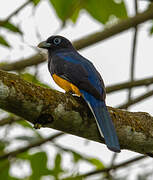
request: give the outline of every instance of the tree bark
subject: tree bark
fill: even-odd
[[[0,107],[5,110],[13,113],[23,118],[32,123],[37,127],[45,127],[52,128],[68,133],[102,143],[104,143],[104,139],[102,139],[97,128],[97,126],[93,116],[84,100],[81,98],[67,94],[51,89],[44,88],[33,84],[26,81],[20,78],[20,76],[2,71],[0,71]],[[121,147],[121,149],[126,149],[144,154],[153,154],[153,118],[148,113],[142,112],[130,112],[123,110],[117,109],[112,107],[108,107],[111,116],[114,123]]]

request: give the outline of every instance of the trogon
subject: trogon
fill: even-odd
[[[43,48],[48,50],[48,68],[54,81],[62,88],[67,92],[78,95],[83,97],[89,106],[95,118],[100,133],[102,137],[104,137],[107,147],[111,150],[115,152],[120,152],[120,147],[115,129],[109,113],[106,106],[105,101],[105,89],[103,81],[100,75],[92,63],[78,53],[69,40],[61,36],[51,36],[45,41],[41,42],[38,46],[39,48]]]

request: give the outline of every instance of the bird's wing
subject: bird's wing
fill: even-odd
[[[55,73],[59,76],[70,82],[76,86],[80,89],[85,91],[89,93],[98,99],[104,100],[105,98],[104,85],[102,80],[101,77],[92,64],[87,60],[81,56],[72,53],[66,54],[64,54],[60,53],[62,54],[57,54],[54,58],[54,68],[56,72]]]

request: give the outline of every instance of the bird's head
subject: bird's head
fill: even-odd
[[[57,50],[66,49],[70,49],[70,48],[72,49],[73,47],[70,41],[67,39],[63,37],[58,35],[59,36],[52,36],[47,39],[47,40],[40,43],[39,43],[38,47],[40,48],[47,49],[47,50],[52,52]]]

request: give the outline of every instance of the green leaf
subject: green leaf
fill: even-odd
[[[61,154],[57,153],[55,159],[55,166],[54,166],[57,171],[59,171],[61,168]]]
[[[10,176],[9,175],[7,180],[26,180],[24,179],[19,178],[21,179],[19,179],[15,177]],[[6,179],[5,178],[5,180],[6,180]]]
[[[102,23],[105,24],[109,21],[110,16],[113,15],[119,18],[125,18],[127,17],[127,13],[125,5],[123,1],[122,1],[119,3],[118,3],[113,0],[86,0],[86,3],[85,8],[90,15],[97,20]]]
[[[73,157],[73,161],[76,163],[79,161],[84,159],[83,156],[78,153],[77,153],[74,151],[72,151]]]
[[[70,18],[71,19],[73,23],[77,23],[76,22],[78,18],[79,14],[81,8],[78,7],[78,9],[77,7]]]
[[[86,157],[75,151],[74,150],[62,147],[62,149],[60,146],[56,145],[56,147],[63,151],[70,153],[72,153],[73,157],[73,162],[76,163],[80,161],[78,160],[86,160]]]
[[[65,22],[67,19],[71,19],[74,22],[76,22],[77,18],[78,18],[79,12],[81,8],[81,6],[82,6],[80,2],[82,1],[78,0],[80,1],[76,0],[50,0],[50,2],[54,8],[58,17],[63,21],[61,22]]]
[[[36,130],[34,129],[32,125],[28,122],[24,120],[20,120],[22,121],[16,121],[16,123],[20,125],[24,128],[27,128],[33,131],[31,132],[34,133],[33,138],[31,136],[31,142],[35,140],[38,140],[39,137],[39,139],[42,138],[41,134]]]
[[[0,179],[9,180],[10,175],[9,177],[10,162],[7,160],[1,160],[0,163],[0,167],[1,171],[0,175]]]
[[[21,77],[25,80],[40,86],[47,88],[49,88],[49,86],[45,84],[40,82],[35,76],[29,73],[23,73],[25,74],[21,74]]]
[[[29,153],[30,152],[25,151],[27,152],[20,153],[16,156],[17,158],[25,160],[29,160],[31,156]]]
[[[5,41],[4,37],[0,36],[0,44],[7,47],[11,47],[10,46],[6,40]]]
[[[35,7],[36,6],[39,4],[40,0],[32,0],[32,1]]]
[[[153,25],[150,30],[150,34],[153,34]]]
[[[22,121],[16,121],[16,123],[26,128],[33,129],[32,125],[28,122],[24,120],[20,120]]]
[[[32,170],[32,174],[30,178],[32,180],[39,180],[42,176],[46,175],[50,175],[51,173],[51,172],[47,167],[47,156],[45,152],[40,152],[36,153],[32,155],[31,154],[29,159],[30,161]]]
[[[51,171],[51,175],[54,177],[55,177],[56,180],[61,179],[59,177],[62,172],[64,172],[63,168],[62,170],[61,161],[62,159],[61,154],[57,153],[55,159],[54,163],[54,167]]]
[[[7,29],[13,32],[22,34],[21,29],[20,31],[19,27],[15,26],[15,25],[9,22],[5,22],[2,27]]]
[[[88,158],[87,161],[96,167],[97,170],[100,169],[106,168],[105,167],[101,161],[95,158]]]
[[[0,140],[0,155],[4,154],[4,150],[6,146],[7,144],[8,146],[8,142],[6,141]]]

